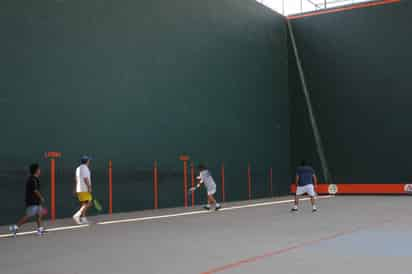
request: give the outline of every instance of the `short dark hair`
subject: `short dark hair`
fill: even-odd
[[[30,174],[33,175],[38,171],[40,167],[39,164],[35,163],[34,163],[30,165],[29,168]]]
[[[198,167],[199,170],[203,170],[207,169],[205,165],[203,164],[199,164]]]
[[[308,163],[304,160],[301,161],[301,166],[306,166],[307,164]]]

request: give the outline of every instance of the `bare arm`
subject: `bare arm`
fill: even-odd
[[[295,185],[297,186],[299,181],[299,177],[300,178],[297,174],[295,180]]]
[[[199,188],[202,183],[203,185],[203,181],[202,181],[200,176],[196,177],[197,184],[197,188]]]
[[[318,180],[316,175],[313,175],[313,181],[316,188],[318,184]]]
[[[36,191],[35,189],[34,194],[40,199],[41,203],[45,203],[43,202],[45,201],[41,193],[37,190]]]

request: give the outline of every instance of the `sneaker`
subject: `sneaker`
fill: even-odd
[[[80,220],[81,224],[89,224],[89,222],[87,218],[85,217],[81,217]]]
[[[291,212],[297,212],[298,210],[298,208],[293,207],[291,210]]]
[[[312,212],[317,212],[317,208],[315,207],[313,207],[312,210]]]
[[[80,225],[81,223],[80,217],[78,216],[73,216],[73,220],[77,223],[76,224]]]
[[[39,237],[40,236],[44,235],[45,231],[46,230],[42,227],[38,228],[38,229],[36,233]]]
[[[221,205],[216,205],[215,210],[216,211],[220,210],[221,209]]]
[[[16,236],[16,235],[18,231],[18,229],[17,225],[13,225],[9,227],[9,231],[14,235],[12,236]]]
[[[205,210],[210,210],[210,206],[208,205],[207,205],[203,207]]]

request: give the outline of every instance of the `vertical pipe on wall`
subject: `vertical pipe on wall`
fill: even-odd
[[[112,214],[113,212],[113,185],[112,168],[112,160],[109,160],[109,214]]]
[[[309,90],[308,90],[304,73],[297,46],[292,27],[290,20],[287,20],[287,25],[297,65],[301,82],[303,94],[305,99],[311,125],[316,145],[317,152],[321,163],[324,179],[328,184],[333,184],[330,174],[322,142],[321,137],[315,116],[313,108],[311,101]]]
[[[251,177],[251,165],[252,164],[248,163],[248,199],[251,200],[252,196],[252,189],[251,184],[252,184],[251,180],[252,182]]]
[[[193,160],[191,163],[191,187],[194,188],[195,186],[195,170]],[[195,191],[192,191],[191,196],[192,204],[191,202],[193,208],[195,205]]]
[[[226,197],[225,192],[225,169],[224,162],[222,162],[221,169],[221,179],[222,195],[222,202],[225,202],[225,195]]]
[[[55,194],[56,190],[56,158],[60,158],[62,153],[58,152],[45,152],[45,158],[50,159],[50,176],[51,184],[50,203],[51,219],[53,222],[56,218],[56,198]]]
[[[269,175],[270,191],[271,196],[273,196],[273,168],[270,168]]]
[[[55,177],[55,160],[56,159],[52,158],[50,160],[50,167],[51,185],[51,219],[53,222],[56,218],[56,211],[55,188],[56,184]]]
[[[153,174],[153,178],[154,200],[154,209],[158,209],[158,164],[156,160],[154,161]]]
[[[188,207],[188,168],[188,162],[190,159],[191,158],[187,155],[184,155],[184,154],[179,157],[179,160],[183,161],[183,176],[184,176],[183,181],[183,185],[184,203],[184,207]]]
[[[188,169],[187,161],[184,161],[184,186],[183,184],[184,192],[184,207],[188,207],[188,176],[187,167]]]

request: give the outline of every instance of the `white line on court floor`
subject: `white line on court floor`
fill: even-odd
[[[89,226],[89,224],[85,224],[81,225],[69,226],[56,227],[52,228],[48,228],[46,229],[46,233],[48,232],[63,231],[68,230],[72,230],[84,228]],[[25,232],[21,232],[17,233],[17,236],[21,236],[35,234],[38,232],[36,231],[29,231]],[[15,235],[11,234],[0,234],[0,238],[5,238],[12,237]]]
[[[180,213],[172,214],[151,216],[145,217],[107,221],[98,222],[97,225],[115,224],[124,223],[139,222],[151,220],[155,220],[185,216],[204,214],[210,213],[209,211],[201,210],[185,212]],[[265,206],[278,205],[291,203],[295,200],[291,199],[287,199],[289,200],[284,200],[268,202],[261,202],[250,204],[236,206],[226,207],[221,209],[220,211],[228,211],[240,209],[259,207]],[[47,228],[47,232],[51,232],[73,230],[85,228],[90,226],[87,224],[83,224],[85,225],[65,226],[58,227],[52,228]],[[34,231],[28,231],[26,232],[22,232],[17,234],[17,236],[29,235],[37,233]],[[0,234],[0,238],[7,238],[15,236],[9,233],[10,234]],[[327,195],[329,196],[319,196],[318,199],[325,199],[330,198],[335,196]],[[311,198],[305,198],[301,200],[308,200]]]
[[[181,213],[162,215],[153,216],[127,219],[124,219],[108,221],[99,222],[98,224],[115,224],[120,223],[139,222],[143,221],[160,219],[178,217],[191,215],[206,214],[211,212],[203,210],[197,210],[199,211],[194,211]],[[222,208],[220,211],[228,211],[247,208],[260,207],[265,206],[285,204],[290,203],[294,201],[293,199],[288,199],[290,200],[285,200],[269,202],[263,202],[251,204],[237,206],[227,207]],[[317,199],[323,199],[330,198],[333,196],[321,196]],[[311,198],[305,198],[301,200],[308,200]]]

